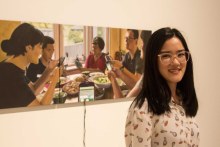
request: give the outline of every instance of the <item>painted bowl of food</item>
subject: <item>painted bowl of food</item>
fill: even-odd
[[[95,84],[96,87],[101,88],[109,88],[111,85],[111,83],[107,76],[96,76],[92,79]]]
[[[90,72],[91,71],[83,71],[82,74],[86,76],[89,76]]]
[[[71,81],[66,84],[62,87],[62,90],[67,93],[68,97],[77,97],[79,93],[79,86],[80,82],[77,82],[73,80],[74,81]]]
[[[104,76],[104,73],[100,72],[92,72],[88,75],[91,77],[96,76]]]
[[[56,104],[61,104],[65,103],[67,97],[67,93],[62,91],[57,91],[59,92],[55,92],[53,98],[53,103]]]
[[[67,83],[71,80],[70,79],[66,77],[60,77],[58,82],[56,86],[56,87],[61,88]]]

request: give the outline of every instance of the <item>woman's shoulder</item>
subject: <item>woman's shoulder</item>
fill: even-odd
[[[94,57],[94,54],[89,54],[87,58],[90,58]]]
[[[100,57],[105,60],[106,53],[101,53],[101,56]]]
[[[89,64],[91,63],[89,62],[93,62],[90,60],[94,60],[94,55],[93,54],[89,54],[86,59],[86,60],[88,63]]]
[[[150,125],[151,127],[154,122],[156,117],[154,114],[148,111],[148,104],[146,100],[140,108],[136,106],[135,105],[133,102],[129,110],[127,117],[127,122],[139,123],[143,124],[141,123],[146,123]]]
[[[7,66],[11,64],[12,63],[8,64],[10,63],[3,61],[0,62],[0,67]]]
[[[12,63],[8,62],[0,62],[0,69],[3,69],[3,71],[12,71],[10,72],[17,71],[22,71],[22,70]]]
[[[149,114],[147,113],[152,114],[148,112],[148,103],[146,99],[140,108],[136,105],[136,101],[132,101],[134,102],[132,103],[130,109],[129,107],[129,112],[134,112],[142,114]]]

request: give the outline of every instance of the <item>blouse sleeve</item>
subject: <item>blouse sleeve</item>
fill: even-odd
[[[128,113],[125,129],[125,137],[126,147],[151,147],[152,126],[151,114],[147,112],[146,103],[146,102],[142,105],[145,105],[145,108],[137,109],[139,108],[133,108],[131,107]]]

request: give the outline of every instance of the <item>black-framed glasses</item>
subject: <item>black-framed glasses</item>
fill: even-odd
[[[170,65],[171,61],[172,63],[175,57],[180,63],[185,63],[189,60],[190,56],[190,52],[186,51],[183,51],[179,52],[174,55],[171,53],[162,53],[158,54],[158,56],[162,64],[168,65],[169,63]]]
[[[134,37],[125,37],[125,40],[128,41],[135,39]]]

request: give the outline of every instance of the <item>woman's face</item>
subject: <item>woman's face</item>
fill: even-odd
[[[27,52],[27,57],[29,62],[34,64],[38,64],[39,60],[39,56],[41,55],[42,51],[42,44],[39,43],[37,44],[33,47],[30,48],[32,49],[28,49]]]
[[[92,45],[92,51],[94,54],[95,55],[99,55],[101,53],[101,49],[99,48],[98,44],[94,43]]]
[[[184,75],[186,68],[187,62],[183,63],[179,62],[176,55],[179,53],[186,51],[185,50],[181,42],[177,37],[173,37],[165,42],[159,54],[159,55],[163,55],[164,58],[169,57],[170,54],[171,59],[170,63],[168,62],[165,63],[161,61],[162,56],[158,56],[158,66],[160,74],[161,74],[166,81],[167,81],[168,85],[172,84],[176,84],[181,81]]]

